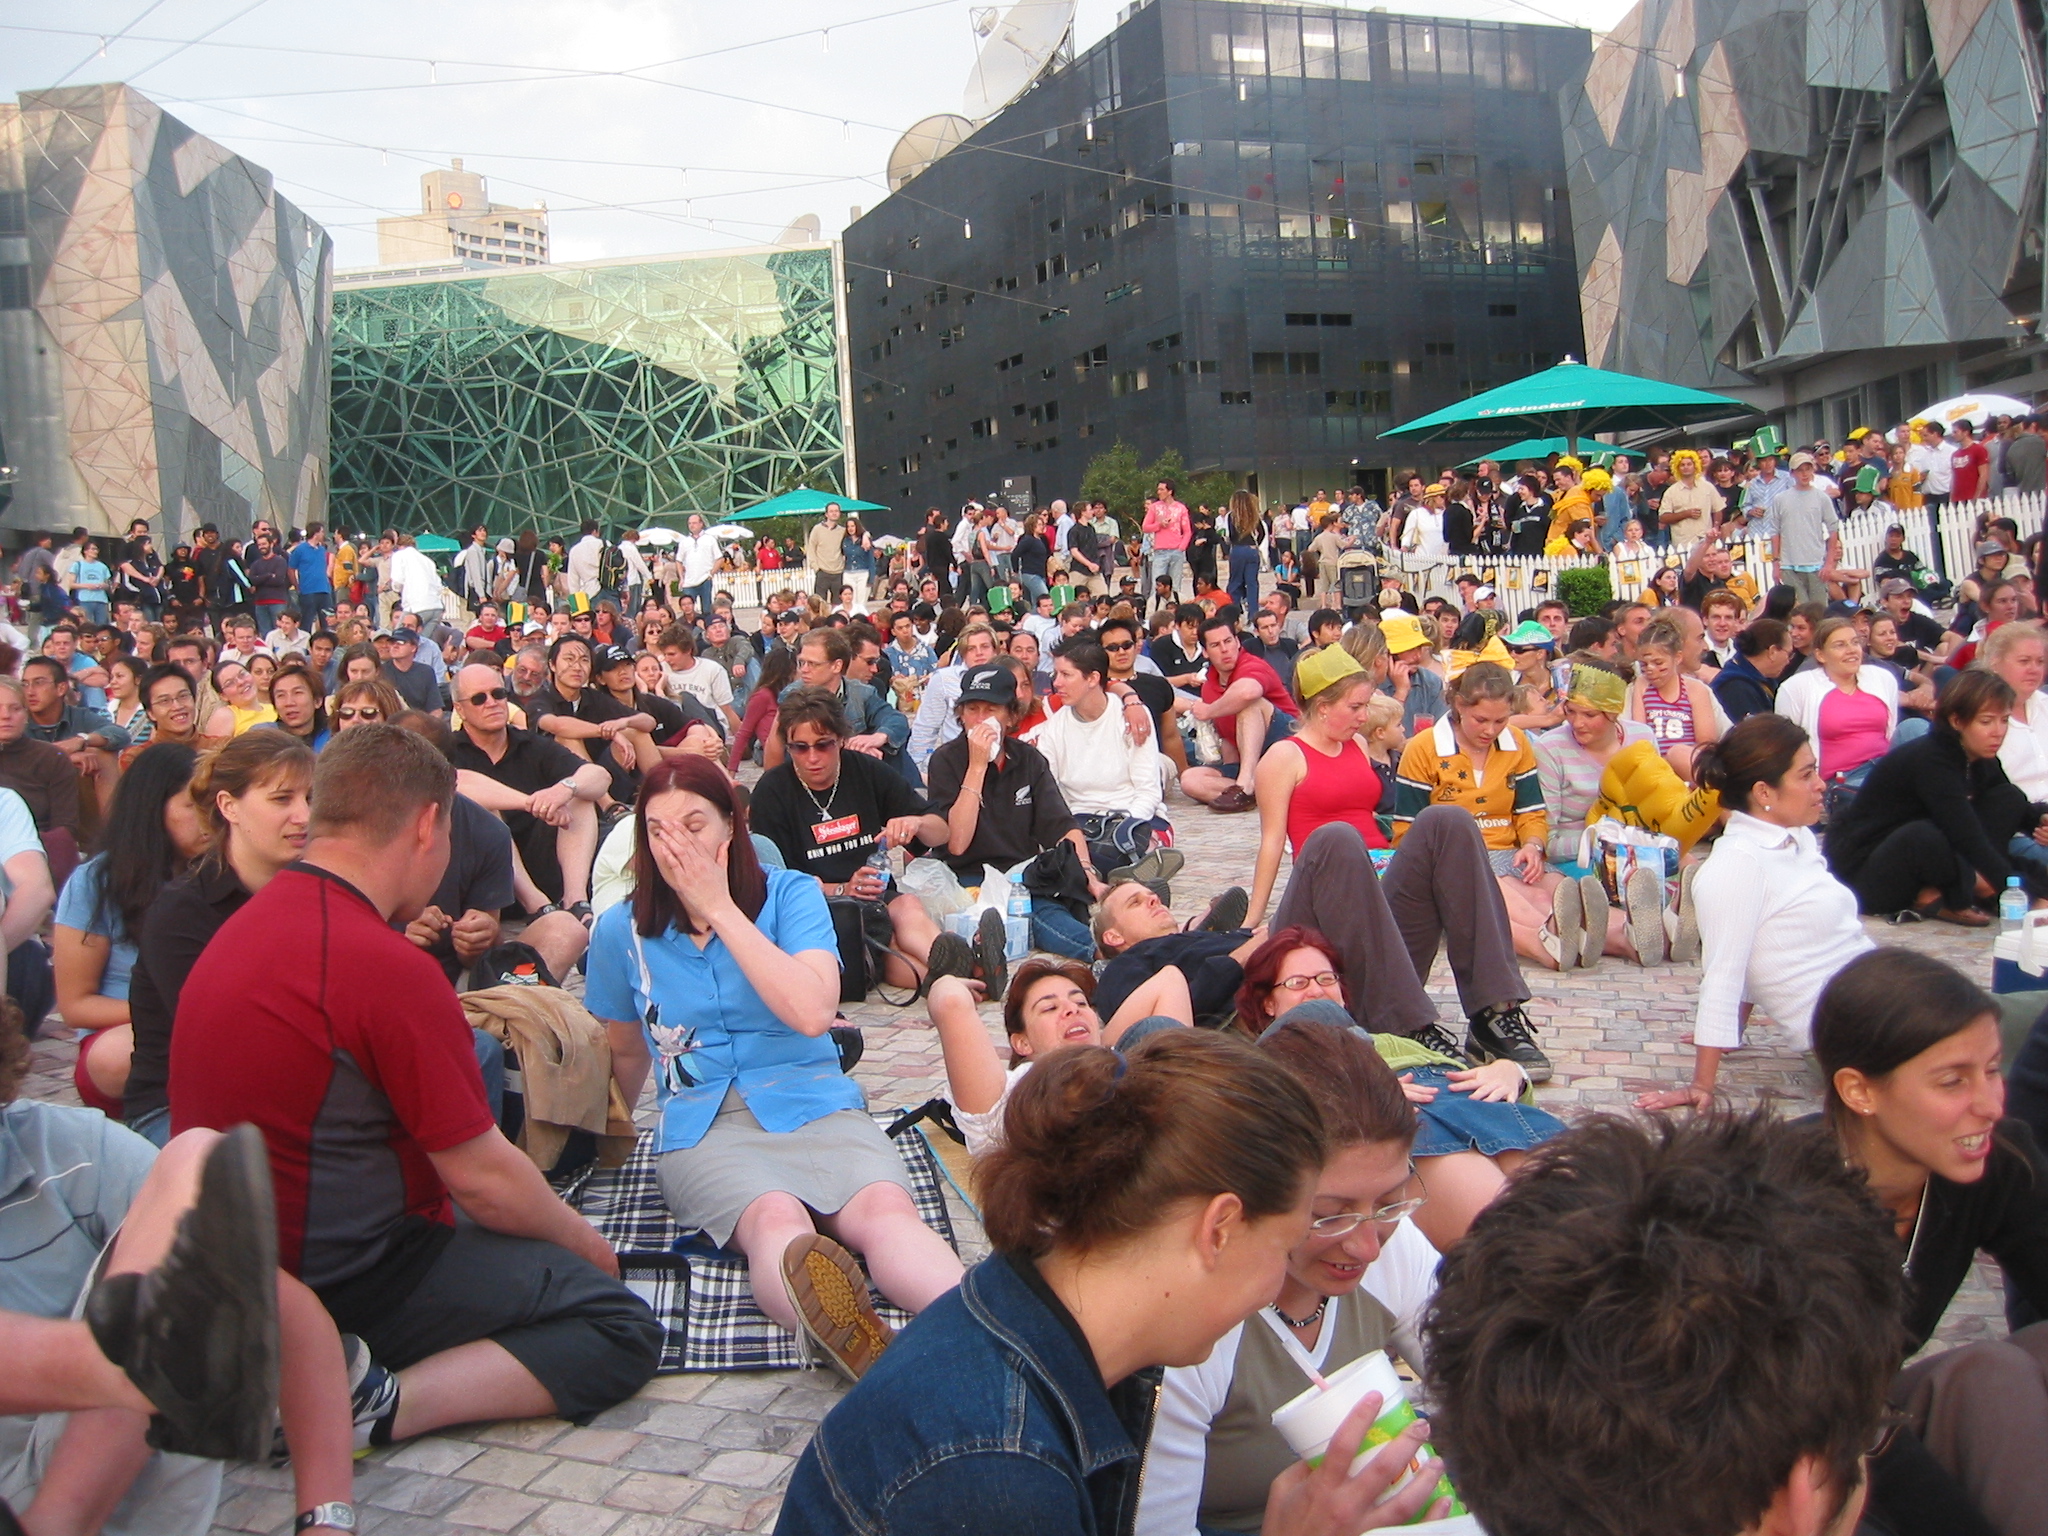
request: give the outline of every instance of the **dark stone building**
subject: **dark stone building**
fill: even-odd
[[[844,233],[858,493],[903,511],[958,504],[1028,475],[1037,501],[1075,493],[1088,460],[1121,438],[1146,459],[1176,447],[1192,469],[1223,467],[1269,498],[1360,480],[1374,485],[1415,451],[1377,439],[1382,429],[1580,352],[1581,331],[1558,94],[1583,73],[1590,43],[1583,31],[1219,0],[1156,0],[1131,8],[1112,34],[1027,92]]]

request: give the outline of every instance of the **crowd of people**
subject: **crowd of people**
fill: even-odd
[[[848,563],[866,536],[831,507],[810,532],[798,583],[745,613],[718,582],[724,545],[698,518],[675,545],[471,537],[444,578],[411,539],[275,530],[176,548],[156,600],[147,528],[20,564],[25,607],[0,684],[0,940],[8,952],[0,1079],[0,1327],[30,1369],[1,1387],[0,1497],[30,1533],[206,1531],[227,1459],[287,1466],[302,1530],[353,1529],[352,1457],[460,1421],[598,1414],[640,1390],[662,1358],[664,1327],[520,1132],[507,1069],[644,1114],[644,1154],[674,1224],[743,1264],[757,1312],[856,1384],[802,1454],[777,1527],[790,1533],[959,1529],[1333,1536],[1468,1510],[1495,1532],[2048,1530],[2048,1332],[2048,1029],[2027,1038],[2007,1101],[1999,1004],[1953,966],[1874,939],[1866,917],[1989,929],[2004,896],[2048,906],[2048,642],[2017,525],[1988,516],[1974,572],[1842,569],[1836,524],[1896,444],[1862,433],[1843,453],[1654,456],[1641,474],[1564,459],[1407,482],[1402,497],[1187,509],[1162,482],[1140,516],[972,504],[866,570]],[[1553,1069],[1530,976],[1602,964],[1698,966],[1692,1078],[1570,1126],[1539,1102]],[[844,1010],[874,992],[930,1021],[991,1258],[970,1269],[920,1214],[904,1164],[852,1073],[864,1043]],[[1589,614],[1551,598],[1515,612],[1473,571],[1421,602],[1400,556],[1483,554],[1499,506],[1570,542],[1639,541],[1673,578]],[[1429,1420],[1382,1431],[1369,1393],[1331,1440],[1379,1452],[1300,1460],[1273,1416],[1381,1350],[1401,1360]],[[1807,1055],[1824,1109],[1796,1124],[1723,1104],[1721,1058],[1742,1047]],[[2002,1265],[2013,1332],[1913,1362],[1981,1252]],[[19,1097],[28,1045],[56,1016],[78,1039],[75,1108]],[[557,1068],[484,1018],[504,981],[561,999]],[[1237,829],[1240,880],[1175,904],[1190,817]],[[2031,421],[1999,435],[1972,490],[2027,483]],[[1949,495],[1980,460],[1955,446],[1945,493],[1910,459],[1876,494]],[[1735,533],[1774,540],[1776,582],[1729,559]],[[1427,989],[1440,955],[1455,986],[1454,1018]]]

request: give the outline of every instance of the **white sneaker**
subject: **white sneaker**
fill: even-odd
[[[1580,966],[1589,970],[1597,967],[1603,955],[1608,931],[1611,904],[1601,881],[1596,875],[1579,877],[1585,936],[1581,947]]]
[[[1657,872],[1640,867],[1628,876],[1624,892],[1624,899],[1629,935],[1639,963],[1645,966],[1663,964],[1667,957],[1667,943],[1664,923],[1663,880]]]
[[[1580,964],[1581,947],[1585,936],[1584,919],[1578,882],[1566,878],[1553,891],[1553,920],[1555,947],[1546,941],[1545,947],[1556,961],[1559,970],[1571,970]]]
[[[1693,964],[1700,959],[1701,943],[1696,910],[1693,897],[1693,882],[1699,867],[1698,863],[1688,863],[1681,868],[1669,957],[1674,963]]]

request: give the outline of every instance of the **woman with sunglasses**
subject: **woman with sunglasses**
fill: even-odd
[[[1503,1058],[1475,1068],[1408,1037],[1382,1032],[1365,1037],[1398,1074],[1407,1098],[1417,1107],[1422,1124],[1414,1149],[1422,1183],[1433,1199],[1428,1215],[1418,1218],[1426,1235],[1442,1251],[1454,1244],[1532,1148],[1565,1129],[1556,1116],[1521,1101],[1528,1077],[1517,1063]],[[1276,933],[1243,961],[1244,980],[1237,998],[1237,1028],[1255,1039],[1281,1022],[1310,1019],[1354,1028],[1337,947],[1314,928],[1293,925]]]
[[[1438,1252],[1411,1218],[1429,1206],[1417,1189],[1410,1147],[1416,1135],[1416,1114],[1391,1071],[1357,1030],[1343,1025],[1289,1020],[1266,1032],[1257,1049],[1283,1067],[1313,1099],[1325,1127],[1326,1152],[1315,1183],[1308,1234],[1289,1251],[1278,1294],[1255,1314],[1225,1334],[1201,1364],[1167,1369],[1151,1436],[1135,1524],[1136,1536],[1187,1536],[1199,1531],[1258,1530],[1265,1524],[1273,1481],[1298,1461],[1269,1416],[1291,1399],[1367,1354],[1383,1349],[1420,1368],[1419,1320],[1435,1289]]]
[[[1564,717],[1562,703],[1554,681],[1552,667],[1557,641],[1547,628],[1531,618],[1500,637],[1510,656],[1517,684],[1516,713],[1510,717],[1509,726],[1527,732],[1545,731],[1562,724]]]
[[[2048,1167],[2025,1121],[2007,1116],[1998,1004],[1963,975],[1928,954],[1880,947],[1847,963],[1827,982],[1812,1015],[1813,1048],[1826,1084],[1823,1115],[1848,1163],[1866,1174],[1872,1194],[1893,1225],[1909,1302],[1897,1337],[1902,1361],[1925,1346],[1981,1254],[1997,1260],[2004,1277],[2008,1316],[2048,1314]],[[2048,1325],[2036,1322],[2004,1338],[1965,1345],[1905,1364],[1890,1393],[1901,1426],[1894,1442],[1871,1460],[1871,1507],[1885,1529],[1910,1529],[1906,1505],[1966,1501],[1999,1536],[2032,1536],[2048,1526]],[[1955,1484],[1928,1473],[1927,1452]]]

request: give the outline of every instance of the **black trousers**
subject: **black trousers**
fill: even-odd
[[[1867,913],[1893,913],[1913,907],[1925,888],[1939,888],[1944,907],[1958,911],[1973,904],[1975,873],[1932,820],[1921,819],[1900,825],[1874,847],[1848,882],[1857,894],[1861,910]]]

